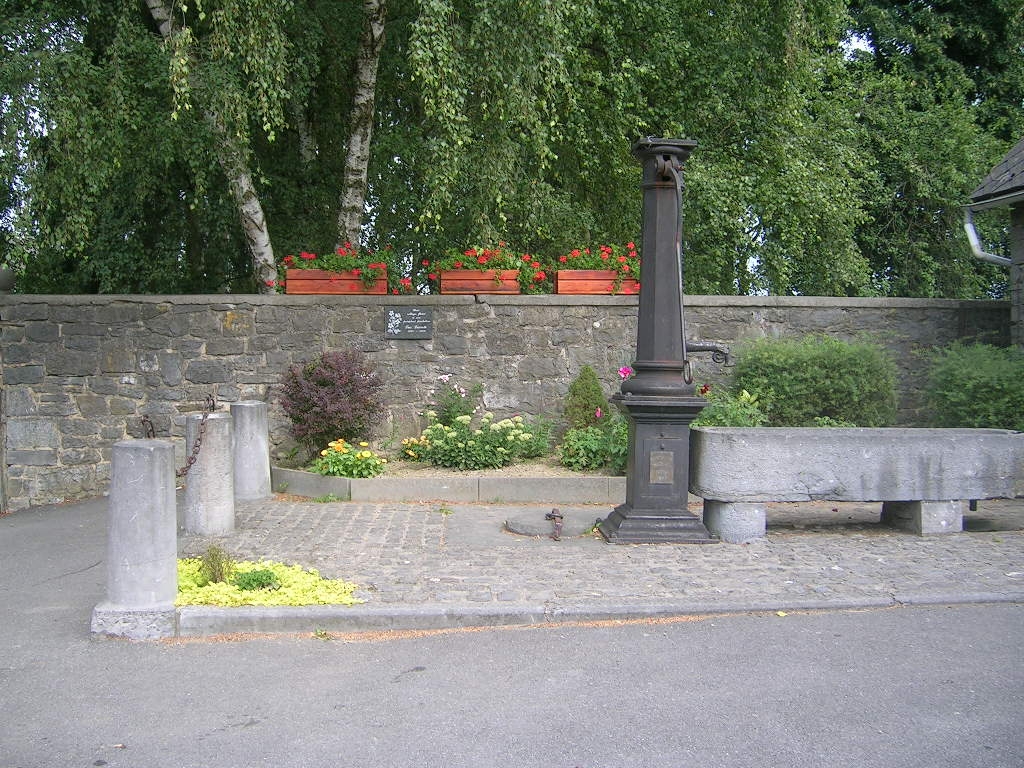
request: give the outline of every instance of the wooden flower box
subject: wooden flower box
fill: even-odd
[[[520,286],[518,280],[519,270],[488,270],[484,271],[476,270],[449,270],[440,272],[440,293],[445,294],[520,294]]]
[[[615,288],[616,272],[612,270],[558,270],[555,275],[555,293],[560,294],[639,294],[639,284],[635,279],[627,278],[623,279],[617,290]]]
[[[365,285],[360,277],[355,277],[350,274],[311,269],[287,269],[286,273],[285,292],[291,294],[325,295],[330,294],[387,294],[387,278],[380,278],[369,286]]]

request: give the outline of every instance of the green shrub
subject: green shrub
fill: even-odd
[[[439,377],[441,386],[432,393],[433,401],[425,412],[426,417],[444,425],[452,425],[459,416],[470,415],[477,411],[483,391],[482,385],[478,383],[468,389],[453,381],[451,374],[444,374]]]
[[[709,399],[709,404],[700,413],[691,426],[698,427],[754,427],[763,426],[767,421],[767,417],[761,407],[758,396],[742,390],[736,395],[725,388],[712,388],[705,385],[701,390],[701,394]]]
[[[418,438],[409,438],[402,441],[402,456],[410,460],[426,461],[434,465],[463,470],[471,470],[502,467],[514,462],[546,453],[549,445],[550,424],[545,419],[531,424],[521,416],[495,421],[492,413],[485,413],[476,425],[469,414],[459,415],[450,426],[433,420]]]
[[[384,471],[387,461],[368,448],[368,442],[360,442],[354,446],[343,439],[339,439],[330,442],[310,466],[311,471],[321,475],[354,478],[367,478],[379,475]]]
[[[312,453],[337,435],[349,440],[371,435],[385,410],[379,396],[383,383],[374,369],[361,352],[352,349],[338,352],[326,352],[304,365],[291,366],[285,373],[280,390],[280,403],[292,423],[291,434]]]
[[[560,463],[564,466],[577,471],[599,470],[609,462],[609,438],[606,430],[596,426],[583,427],[569,428],[563,437],[562,443],[558,448],[558,455]]]
[[[230,581],[235,569],[233,558],[219,546],[211,545],[204,552],[199,559],[198,577],[197,581],[201,587],[213,583],[225,583]]]
[[[889,354],[878,345],[866,342],[846,342],[823,336],[810,336],[799,339],[761,340],[749,345],[739,353],[731,390],[758,393],[769,426],[814,426],[818,417],[826,417],[836,422],[866,427],[891,425],[895,419],[895,391],[896,367]]]
[[[243,591],[270,590],[280,589],[281,583],[276,574],[270,569],[261,568],[248,571],[244,571],[237,573],[233,580],[234,585]]]
[[[612,418],[609,430],[609,457],[608,468],[616,474],[625,474],[628,461],[629,439],[629,432],[628,421],[620,415]]]
[[[584,365],[569,387],[564,406],[564,419],[569,428],[583,428],[596,425],[603,419],[610,416],[611,410],[595,371],[589,365]]]
[[[542,416],[537,416],[526,422],[528,439],[520,440],[520,456],[523,460],[536,458],[548,455],[551,450],[551,437],[553,429],[553,424],[551,420]]]
[[[959,343],[933,354],[929,369],[926,396],[930,412],[930,421],[934,426],[947,427],[998,428],[1024,430],[1024,351],[1018,348],[1000,348],[985,344],[964,345]]]
[[[593,471],[608,469],[618,474],[625,473],[628,456],[628,421],[617,415],[610,418],[600,425],[569,429],[565,434],[562,442],[557,451],[560,463],[564,466],[577,471]]]

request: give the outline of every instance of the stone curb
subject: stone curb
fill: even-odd
[[[510,503],[619,504],[625,500],[626,480],[624,476],[544,477],[514,477],[445,475],[419,478],[387,478],[355,479],[328,477],[301,470],[272,467],[271,487],[275,491],[316,498],[332,494],[340,500],[371,503],[390,502],[415,502],[427,500],[442,500],[452,502]]]
[[[414,606],[383,605],[221,608],[205,606],[185,606],[178,609],[177,633],[178,637],[206,637],[229,634],[313,633],[319,630],[331,632],[353,632],[451,629],[477,627],[533,626],[594,621],[623,621],[724,614],[790,611],[866,609],[918,605],[950,605],[996,603],[1024,603],[1023,592],[1018,594],[1001,593],[935,594],[900,593],[887,597],[793,600],[749,599],[661,603],[575,604],[554,607],[541,604],[476,605],[431,603]]]

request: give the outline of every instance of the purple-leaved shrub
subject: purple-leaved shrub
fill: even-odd
[[[351,441],[371,437],[374,425],[378,423],[385,410],[379,395],[384,382],[359,350],[349,349],[323,353],[304,365],[293,365],[285,372],[279,392],[279,402],[292,423],[290,431],[293,437],[313,454],[332,440],[340,438]]]

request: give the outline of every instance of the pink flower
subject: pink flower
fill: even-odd
[[[619,375],[621,379],[625,379],[634,374],[636,372],[629,366],[622,366],[618,371]]]
[[[595,411],[595,418],[600,419],[603,415],[601,407],[597,407]]]

